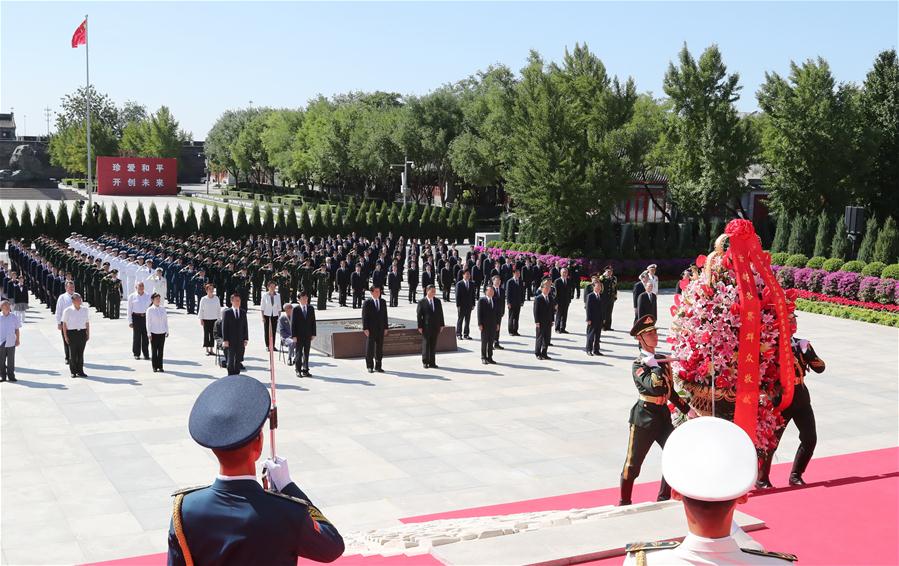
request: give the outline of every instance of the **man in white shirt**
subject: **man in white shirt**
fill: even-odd
[[[648,266],[646,271],[648,275],[649,280],[652,285],[652,290],[647,289],[647,292],[657,295],[659,287],[659,282],[658,278],[656,274],[657,268],[657,264],[652,264]]]
[[[150,277],[154,271],[152,267],[152,261],[148,260],[145,262],[143,258],[138,259],[138,265],[135,276],[136,277],[135,284],[138,282],[146,282]]]
[[[674,541],[630,544],[626,547],[628,554],[624,565],[730,564],[753,565],[772,565],[795,561],[796,556],[741,546],[733,534],[733,516],[736,506],[747,501],[747,492],[754,487],[757,474],[757,454],[752,441],[742,428],[730,421],[713,417],[699,417],[682,424],[671,433],[663,450],[661,471],[671,487],[674,499],[682,501],[689,531],[682,543]],[[744,532],[742,540],[750,539]]]
[[[280,295],[276,291],[276,283],[273,281],[269,281],[266,286],[268,291],[261,297],[261,312],[264,328],[265,345],[266,349],[275,345],[274,331],[276,331],[278,319],[282,307]]]
[[[146,324],[146,312],[151,303],[150,295],[145,292],[145,283],[139,280],[136,284],[136,291],[130,294],[128,300],[128,318],[129,326],[133,331],[132,351],[135,359],[139,359],[142,353],[145,360],[149,360],[149,341]]]
[[[84,350],[89,337],[90,330],[89,321],[89,309],[82,306],[82,297],[75,292],[72,296],[72,305],[63,310],[62,322],[64,338],[69,347],[70,355],[69,366],[72,378],[79,377],[87,377],[83,370],[84,356]]]
[[[20,320],[12,313],[10,302],[4,299],[0,303],[0,381],[5,381],[16,382],[15,371],[15,353],[16,349],[20,344],[20,329],[22,325]]]
[[[163,304],[165,304],[164,298],[167,297],[167,282],[163,273],[163,268],[156,268],[153,274],[148,279],[146,283],[147,291],[151,296],[154,294],[159,294],[163,299]]]
[[[70,351],[68,342],[65,338],[65,334],[63,330],[62,317],[65,309],[72,305],[72,297],[75,292],[75,288],[74,283],[70,280],[65,281],[65,292],[57,298],[55,310],[55,315],[58,329],[63,339],[64,350],[65,354],[65,361],[68,365],[70,358]]]

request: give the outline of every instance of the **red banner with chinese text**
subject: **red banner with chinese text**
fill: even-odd
[[[97,183],[98,193],[102,195],[135,196],[177,195],[177,158],[167,158],[119,157],[99,156],[97,160]]]

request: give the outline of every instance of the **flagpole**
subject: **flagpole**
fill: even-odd
[[[89,48],[88,27],[87,23],[89,17],[85,14],[85,45],[86,67],[86,103],[86,125],[87,147],[87,180],[88,200],[89,208],[92,208],[92,173],[91,150],[91,134],[90,105],[91,101],[90,96],[89,63]]]

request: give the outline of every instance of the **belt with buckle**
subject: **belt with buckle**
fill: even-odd
[[[664,405],[668,402],[665,396],[651,396],[642,394],[638,396],[642,401],[658,405]]]

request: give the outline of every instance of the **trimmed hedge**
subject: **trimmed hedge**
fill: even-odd
[[[861,271],[862,275],[867,276],[880,277],[883,270],[886,266],[884,263],[875,261],[868,264]]]
[[[806,264],[805,267],[816,269],[822,269],[825,262],[827,258],[820,256],[815,256],[810,258]]]
[[[899,279],[899,264],[892,264],[886,266],[881,273],[881,278],[886,279]]]
[[[775,252],[770,254],[771,256],[771,265],[786,265],[787,260],[790,256],[790,254],[786,252]]]
[[[823,263],[822,268],[823,269],[828,272],[835,272],[839,270],[844,264],[844,260],[837,258],[830,258]]]
[[[802,311],[833,316],[882,325],[894,327],[899,327],[899,315],[892,313],[867,309],[833,304],[797,298],[795,302],[797,309]]]
[[[809,260],[809,258],[803,254],[798,254],[790,255],[786,262],[786,266],[794,267],[798,268],[805,267]]]
[[[857,273],[861,273],[865,266],[865,262],[857,260],[853,260],[845,263],[841,266],[840,271],[846,272]]]

